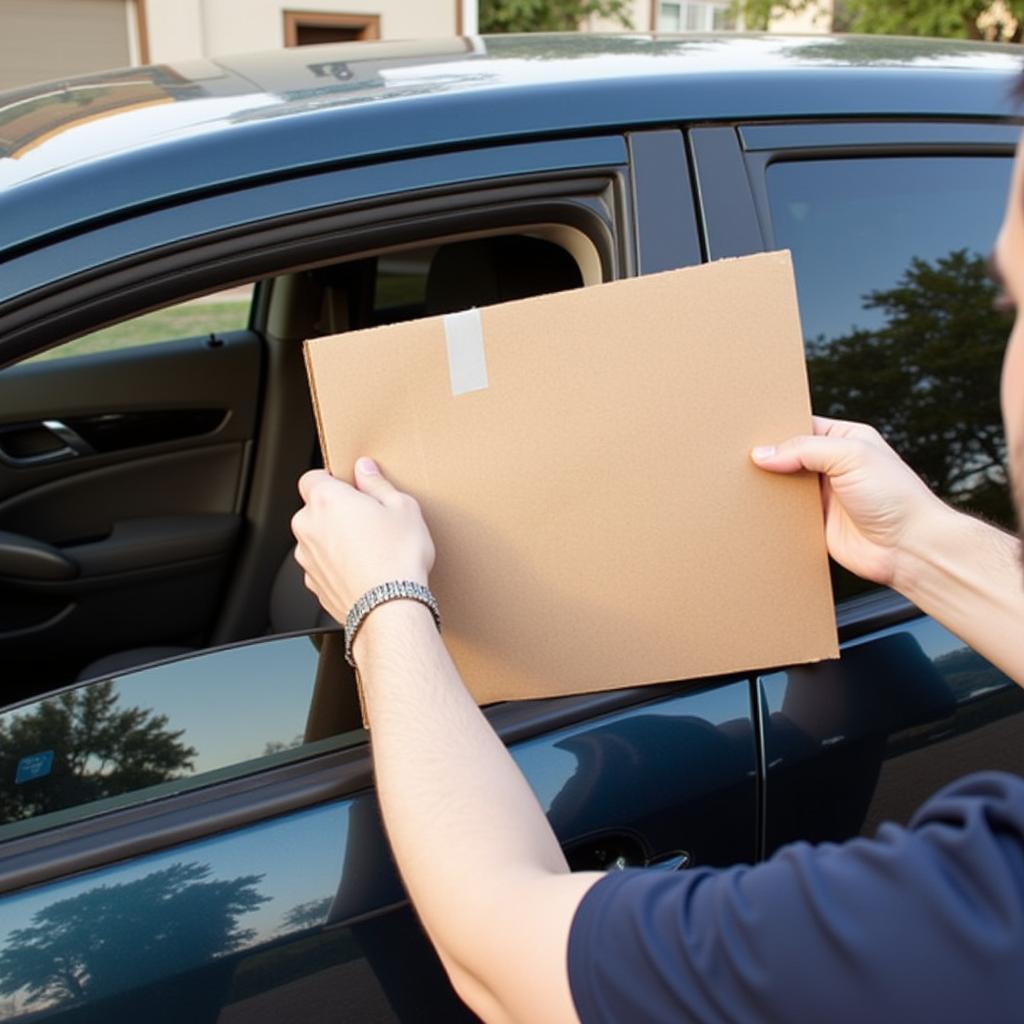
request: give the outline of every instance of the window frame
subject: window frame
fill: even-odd
[[[307,44],[300,44],[298,40],[299,30],[304,27],[321,28],[344,28],[355,29],[359,33],[353,41],[365,41],[381,39],[381,16],[376,14],[354,14],[288,9],[282,11],[283,19],[284,45],[289,48]]]

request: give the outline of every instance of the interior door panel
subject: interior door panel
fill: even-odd
[[[256,333],[242,331],[12,367],[0,375],[0,658],[11,671],[5,674],[5,701],[23,690],[68,681],[91,659],[110,652],[148,644],[200,644],[211,629],[240,528],[244,484],[257,420],[263,343]]]

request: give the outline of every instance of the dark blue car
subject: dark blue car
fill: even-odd
[[[1010,522],[996,382],[1007,326],[984,268],[1002,210],[1020,118],[1010,99],[1019,50],[979,44],[863,38],[567,36],[339,46],[119,71],[0,94],[0,858],[0,1020],[77,1022],[436,1021],[468,1019],[407,903],[381,829],[353,682],[339,653],[338,633],[305,591],[291,554],[296,477],[320,460],[301,353],[303,339],[774,248],[793,250],[816,411],[874,422],[949,502]],[[673,870],[759,860],[792,839],[841,840],[901,820],[944,782],[978,768],[1024,771],[1024,692],[900,596],[833,574],[844,656],[836,663],[489,708],[577,868]]]

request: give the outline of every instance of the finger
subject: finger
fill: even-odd
[[[394,505],[401,497],[401,493],[381,474],[379,466],[371,457],[360,457],[355,464],[355,480],[357,489],[385,505]]]
[[[881,437],[875,428],[868,424],[856,421],[850,421],[818,416],[812,416],[814,435],[856,438],[868,441],[876,441]]]
[[[751,458],[760,468],[779,473],[793,473],[802,469],[834,476],[848,468],[852,462],[863,455],[864,443],[850,438],[829,436],[801,435],[787,440],[776,446],[758,446],[751,451]]]
[[[298,480],[298,490],[304,502],[309,503],[311,494],[316,487],[333,478],[324,470],[318,469],[305,472]]]

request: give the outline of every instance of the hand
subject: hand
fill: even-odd
[[[371,587],[393,580],[409,580],[426,585],[435,555],[433,543],[415,498],[398,491],[381,473],[373,459],[361,458],[355,464],[355,488],[320,470],[307,472],[299,479],[299,491],[306,505],[292,518],[292,529],[298,541],[294,558],[305,571],[305,585],[316,594],[324,608],[338,621],[343,623],[351,606]]]
[[[757,465],[772,472],[792,473],[802,469],[822,473],[821,485],[828,551],[834,559],[846,568],[867,580],[901,589],[900,569],[903,557],[914,544],[920,547],[933,523],[944,521],[951,510],[936,497],[872,426],[814,416],[814,436],[796,436],[775,446],[754,449],[751,456]]]

